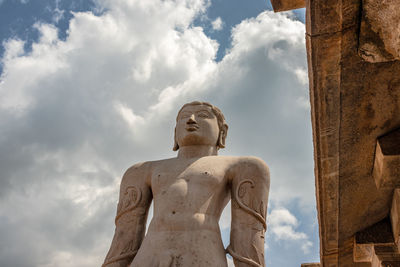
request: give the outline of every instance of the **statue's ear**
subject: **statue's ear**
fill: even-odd
[[[177,151],[179,148],[179,146],[176,139],[176,128],[175,126],[174,135],[174,142],[173,151]]]
[[[219,148],[225,148],[225,142],[227,134],[228,129],[228,125],[224,124],[221,128],[218,139],[217,146]]]

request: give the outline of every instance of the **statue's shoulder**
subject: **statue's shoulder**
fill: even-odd
[[[241,157],[236,157],[236,164],[242,166],[240,167],[244,167],[248,166],[250,168],[268,169],[268,165],[260,158],[255,156],[239,156]]]
[[[122,178],[121,185],[124,184],[129,184],[138,182],[143,181],[147,181],[148,176],[151,172],[152,165],[150,161],[146,161],[148,162],[143,162],[137,163],[128,168],[125,172]]]
[[[151,164],[151,162],[139,162],[141,163],[137,163],[128,168],[125,173],[124,176],[134,176],[139,173],[142,173],[148,170]]]
[[[236,157],[233,161],[233,168],[240,177],[240,174],[246,175],[253,174],[260,177],[264,177],[265,179],[269,180],[269,168],[268,166],[261,158],[253,156],[239,156],[241,157]]]
[[[148,180],[148,179],[153,171],[155,169],[162,166],[169,166],[167,165],[172,163],[170,162],[177,159],[173,158],[170,158],[172,159],[167,159],[151,161],[148,161],[137,163],[128,168],[123,176],[122,181],[126,180],[129,181],[133,180],[142,179]]]

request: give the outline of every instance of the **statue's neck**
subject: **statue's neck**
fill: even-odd
[[[178,155],[177,157],[181,159],[199,158],[201,157],[217,155],[218,154],[218,150],[216,146],[198,145],[190,145],[192,146],[187,146],[179,147]]]

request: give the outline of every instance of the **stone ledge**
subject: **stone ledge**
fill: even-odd
[[[271,3],[273,7],[274,12],[278,12],[291,10],[300,8],[304,8],[306,5],[306,4],[305,0],[271,0]]]
[[[302,266],[300,267],[321,267],[321,264],[319,263],[305,263],[300,265]]]

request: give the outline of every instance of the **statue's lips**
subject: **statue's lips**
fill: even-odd
[[[193,125],[186,127],[186,130],[190,132],[192,132],[198,130],[199,127],[196,125]]]

